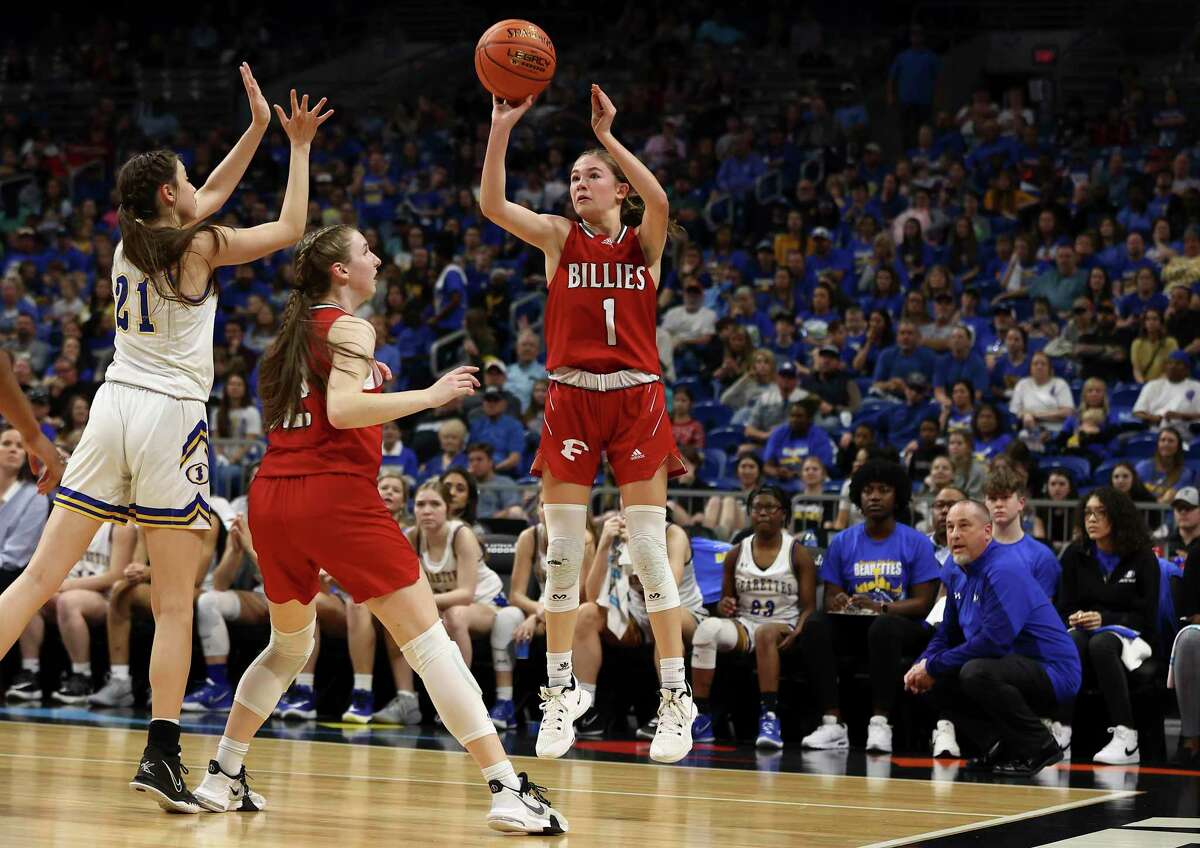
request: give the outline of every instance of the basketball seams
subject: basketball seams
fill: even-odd
[[[483,87],[496,96],[515,104],[530,96],[536,96],[545,90],[554,77],[557,61],[556,51],[552,42],[544,30],[529,21],[518,19],[507,19],[494,24],[480,37],[475,50],[475,69]]]
[[[481,52],[485,58],[506,72],[513,76],[530,82],[546,84],[550,82],[551,77],[533,77],[518,71],[510,64],[506,64],[499,61],[489,54],[486,49]]]

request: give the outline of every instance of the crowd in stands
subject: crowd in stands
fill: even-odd
[[[1113,725],[1135,733],[1119,645],[1093,631],[1113,623],[1140,635],[1163,674],[1171,647],[1162,630],[1158,544],[1178,572],[1200,531],[1199,463],[1190,456],[1200,410],[1200,154],[1195,127],[1170,88],[1152,95],[1128,80],[1118,109],[1093,116],[1039,112],[1023,87],[977,89],[966,104],[936,112],[932,92],[945,70],[918,28],[886,71],[891,114],[869,115],[851,78],[835,92],[802,86],[764,115],[712,96],[723,78],[709,64],[678,61],[749,35],[722,15],[694,20],[652,12],[642,81],[615,87],[618,136],[655,169],[686,236],[671,243],[659,283],[659,345],[673,428],[689,472],[672,486],[676,576],[685,584],[701,539],[743,546],[759,535],[750,495],[769,491],[784,515],[777,530],[827,552],[818,568],[824,601],[802,592],[794,640],[784,631],[756,656],[798,648],[826,703],[817,741],[842,744],[836,657],[849,644],[872,676],[874,705],[867,741],[891,750],[890,716],[905,669],[931,637],[925,622],[946,579],[944,492],[979,501],[1020,494],[1023,528],[1061,555],[1062,579],[1045,585],[1083,659],[1083,688],[1099,685]],[[313,143],[310,224],[353,224],[383,260],[376,297],[362,308],[397,389],[425,386],[439,369],[463,359],[480,366],[483,389],[471,398],[385,427],[382,494],[430,562],[453,563],[447,628],[469,659],[473,639],[490,632],[499,724],[514,722],[511,648],[539,634],[541,607],[523,585],[537,576],[540,535],[534,486],[526,478],[547,398],[540,325],[546,279],[543,256],[483,218],[475,201],[489,115],[483,95],[472,110],[456,110],[425,96],[336,121]],[[237,127],[151,132],[98,107],[89,125],[107,180],[70,184],[70,138],[55,138],[28,113],[6,111],[0,130],[0,176],[30,175],[0,216],[0,333],[45,430],[69,452],[87,423],[89,402],[114,352],[112,254],[119,237],[111,188],[115,164],[153,139],[179,152],[194,182],[202,183]],[[263,598],[253,587],[253,544],[243,519],[245,486],[263,445],[255,363],[273,339],[292,276],[291,256],[285,254],[221,271],[211,415],[213,493],[228,507],[196,580],[208,680],[187,702],[197,710],[229,706],[225,621],[261,621]],[[148,604],[147,563],[135,537],[112,531],[107,564],[80,572],[22,642],[25,675],[8,690],[40,694],[36,658],[45,622],[57,622],[74,666],[58,695],[113,706],[130,704],[127,628],[131,610]],[[567,64],[514,134],[507,179],[511,198],[535,210],[572,216],[566,179],[573,158],[589,146],[584,75]],[[370,720],[375,628],[331,583],[321,630],[349,637],[356,675],[349,719]],[[288,148],[272,131],[220,220],[244,226],[266,220],[276,205]],[[23,568],[44,518],[26,483],[10,482],[0,506],[5,543],[0,576]],[[636,615],[616,632],[611,615],[582,614],[581,683],[595,686],[603,643],[638,644]],[[855,591],[850,538],[904,539],[873,594]],[[498,602],[481,537],[522,530],[507,606]],[[594,593],[620,575],[620,516],[597,509]],[[96,696],[79,629],[107,620],[112,677]],[[398,694],[387,716],[408,721],[417,713],[411,670],[391,651]],[[314,713],[311,667],[289,695],[282,712],[301,718]],[[862,593],[871,632],[847,637],[840,617]],[[1183,728],[1193,755],[1200,747],[1194,700]],[[886,155],[881,144],[891,123],[902,126],[902,146]],[[1200,623],[1194,585],[1177,612]],[[722,612],[694,602],[694,624]],[[1113,540],[1093,531],[1103,509]],[[1071,719],[1053,713],[1057,738]],[[1191,670],[1179,698],[1200,684]],[[1025,495],[1062,506],[1028,507]],[[1017,481],[993,493],[996,477]]]

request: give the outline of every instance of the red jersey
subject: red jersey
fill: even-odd
[[[329,473],[365,476],[374,481],[381,465],[382,447],[381,426],[346,429],[334,428],[327,417],[325,393],[305,381],[302,388],[302,410],[282,426],[274,429],[268,434],[268,447],[258,472],[259,477],[293,477]],[[334,304],[319,304],[311,307],[312,332],[311,365],[327,380],[332,367],[326,340],[330,328],[336,319],[349,314]],[[373,362],[371,372],[363,387],[364,392],[378,393],[382,391],[382,374]]]
[[[634,229],[623,226],[618,236],[609,238],[581,222],[573,225],[564,244],[560,261],[549,287],[544,324],[548,372],[564,366],[595,373],[610,373],[630,369],[661,375],[656,339],[657,313],[657,289]]]

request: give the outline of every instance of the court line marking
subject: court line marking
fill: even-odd
[[[452,750],[391,745],[357,745],[351,742],[322,739],[295,739],[283,736],[256,736],[253,743],[260,744],[266,742],[317,744],[363,749],[440,754],[469,758],[469,753],[464,750]],[[938,782],[926,778],[791,772],[770,773],[777,778],[836,779],[850,781],[892,781],[928,785]],[[76,728],[144,733],[146,726],[135,727],[95,723],[73,723],[65,721],[21,721],[8,717],[0,717],[0,725],[6,724],[67,729]],[[1023,790],[1037,789],[1042,791],[1104,793],[1110,790],[1069,787],[1053,787],[1008,782],[989,784],[960,784],[965,785],[986,785],[988,789]],[[557,762],[609,766],[633,766],[643,768],[664,768],[662,764],[642,761],[626,762],[611,760],[558,758]],[[686,769],[727,774],[762,775],[766,773],[756,769],[731,768],[690,764],[668,766],[673,769]],[[182,735],[204,738],[218,737],[220,732],[208,733],[187,729]],[[541,763],[546,762],[539,758],[525,755],[507,754],[510,760],[516,760]],[[417,734],[396,734],[402,738],[434,740],[446,737]],[[373,726],[369,724],[361,726],[368,730]]]
[[[1101,797],[1087,798],[1021,813],[1006,815],[990,821],[976,822],[866,845],[861,848],[896,848],[915,844],[920,840],[928,840],[1007,824],[1101,803],[1117,800],[1140,794],[1138,791],[1118,790]]]
[[[653,797],[673,800],[712,803],[733,803],[789,807],[807,807],[854,810],[864,812],[884,812],[994,819],[998,822],[1006,820],[1005,814],[993,813],[835,804],[739,797],[655,793]],[[281,771],[255,768],[255,773],[265,775],[356,780],[371,782],[386,782],[458,786],[480,786],[479,781],[441,780],[417,778],[326,772],[315,773],[292,770]],[[27,760],[50,760],[58,762],[77,762],[95,764],[129,765],[129,760],[0,752],[0,758]],[[561,786],[553,788],[554,793],[589,794],[645,798],[646,793],[614,790],[584,789]],[[1109,799],[1085,799],[1086,803]],[[1053,807],[1044,809],[1057,810]]]

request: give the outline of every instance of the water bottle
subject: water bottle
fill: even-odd
[[[530,640],[517,640],[514,644],[514,654],[517,659],[528,659],[530,651]]]

